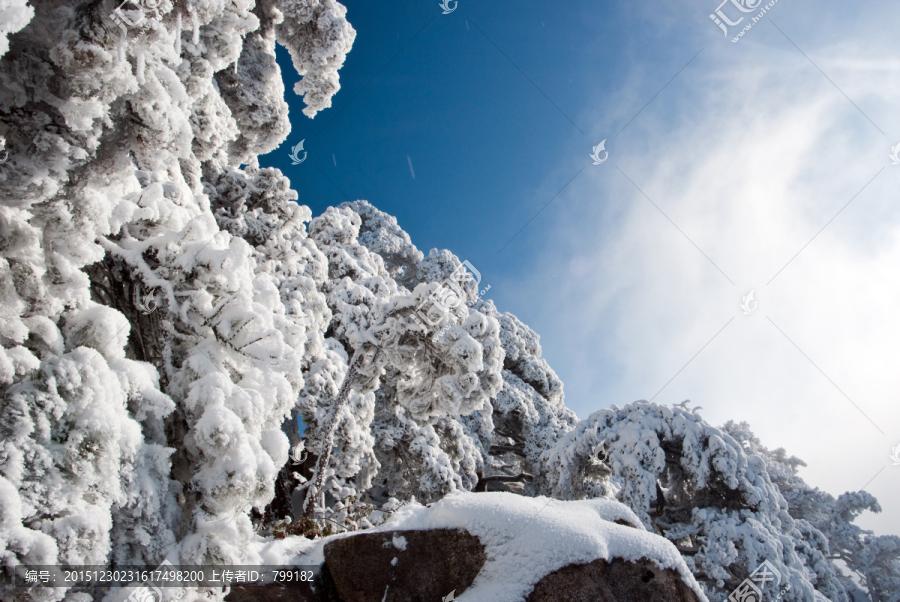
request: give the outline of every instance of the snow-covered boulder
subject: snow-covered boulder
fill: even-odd
[[[548,600],[537,596],[555,578],[552,574],[564,568],[563,574],[574,573],[573,581],[590,584],[603,573],[614,579],[633,574],[635,580],[632,598],[619,583],[620,596],[609,601],[654,600],[646,595],[647,582],[654,579],[653,590],[680,592],[685,601],[708,602],[674,545],[664,538],[646,531],[632,511],[618,502],[601,499],[562,501],[544,497],[530,498],[504,492],[452,492],[436,503],[425,506],[414,504],[399,509],[381,526],[361,534],[346,533],[311,542],[295,542],[302,552],[289,560],[296,565],[329,565],[332,542],[346,538],[377,538],[389,543],[378,558],[361,555],[356,571],[372,570],[371,583],[381,589],[362,599],[380,600],[385,596],[386,574],[408,563],[415,565],[420,559],[408,537],[403,540],[398,532],[430,530],[462,530],[477,538],[484,550],[484,562],[470,586],[462,582],[456,587],[455,599],[461,602],[515,602]],[[386,600],[402,600],[403,583],[398,581],[386,594]],[[429,592],[428,596],[438,600],[450,593],[450,589]],[[284,550],[292,547],[290,538],[273,544]],[[433,579],[422,571],[417,576],[422,581]],[[447,561],[443,569],[449,572],[453,563]],[[443,579],[433,578],[445,588]]]

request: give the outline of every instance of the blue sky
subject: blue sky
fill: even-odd
[[[437,3],[346,3],[348,16],[359,34],[340,76],[342,87],[331,108],[310,121],[299,114],[300,100],[289,93],[293,118],[290,146],[304,138],[310,161],[294,168],[281,148],[264,158],[295,180],[302,199],[316,214],[348,197],[364,198],[393,215],[425,251],[432,247],[449,248],[473,262],[484,273],[526,275],[529,267],[523,256],[540,252],[527,234],[497,257],[498,251],[574,173],[561,173],[558,181],[546,182],[547,172],[564,159],[577,168],[589,164],[589,149],[624,124],[623,116],[610,113],[598,122],[576,118],[598,88],[622,88],[629,81],[630,63],[639,62],[646,71],[635,99],[634,113],[699,49],[686,40],[653,51],[638,35],[642,25],[615,5],[602,8],[587,2],[549,11],[537,3],[487,7],[461,4],[451,15],[442,15]],[[283,50],[279,48],[282,67],[290,86],[296,78]],[[524,76],[503,53],[522,69]]]
[[[455,11],[443,16],[437,2],[407,2],[344,2],[358,37],[340,74],[341,88],[331,107],[309,120],[291,89],[298,76],[279,47],[293,130],[286,143],[259,161],[282,169],[314,214],[349,199],[365,199],[394,216],[420,249],[446,248],[477,266],[498,308],[515,314],[540,334],[545,357],[566,384],[566,402],[581,418],[600,408],[646,398],[669,404],[690,398],[711,424],[746,419],[768,447],[785,447],[808,462],[803,477],[834,494],[865,487],[880,499],[885,512],[860,521],[879,532],[900,533],[900,469],[888,457],[900,440],[900,318],[895,316],[900,297],[900,168],[887,156],[900,141],[900,51],[895,34],[900,7],[878,0],[858,2],[780,0],[735,44],[708,17],[720,4],[714,0],[641,3],[459,2]],[[303,138],[308,160],[292,167],[287,150]],[[606,138],[607,162],[595,167],[587,154]],[[739,305],[752,289],[759,309],[745,316]],[[721,10],[734,21],[742,14],[729,2]]]

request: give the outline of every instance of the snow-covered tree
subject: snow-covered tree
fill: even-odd
[[[900,597],[900,540],[896,535],[877,536],[851,523],[864,511],[880,512],[881,508],[875,497],[866,492],[847,492],[835,498],[826,492],[808,485],[798,474],[798,468],[807,464],[797,457],[788,457],[783,448],[768,450],[751,431],[747,422],[735,423],[730,421],[722,428],[739,441],[746,451],[763,458],[772,481],[786,499],[798,533],[792,535],[798,546],[798,551],[806,555],[806,564],[816,572],[816,589],[832,601],[869,599],[874,602],[897,601]],[[833,560],[841,560],[857,578],[847,575]]]
[[[456,488],[473,488],[482,456],[455,418],[484,409],[501,384],[502,351],[497,321],[458,302],[433,329],[415,315],[442,288],[444,280],[462,266],[450,253],[433,252],[424,260],[395,223],[363,201],[328,210],[310,223],[310,234],[329,260],[329,277],[324,288],[333,317],[329,332],[345,362],[365,351],[378,372],[366,374],[366,382],[341,400],[336,383],[325,364],[313,370],[313,382],[324,386],[302,396],[301,406],[313,453],[320,454],[330,443],[318,439],[330,432],[329,424],[337,410],[350,412],[336,424],[334,446],[342,451],[331,463],[335,472],[331,495],[342,500],[368,489],[377,469],[379,481],[375,499],[416,497],[430,500]],[[392,275],[400,276],[413,290],[397,284]],[[387,264],[380,254],[367,247],[371,245],[388,256]],[[359,438],[358,432],[367,432],[371,426],[372,436]],[[331,400],[345,402],[340,408],[331,407]],[[471,286],[465,290],[474,300],[476,292]],[[365,216],[366,230],[361,233],[363,218],[355,209]],[[416,278],[404,277],[415,267]]]
[[[674,541],[686,555],[689,566],[706,589],[711,600],[722,600],[765,559],[773,564],[792,586],[785,600],[806,600],[813,596],[807,572],[788,537],[792,524],[785,501],[767,476],[762,458],[746,455],[732,436],[705,424],[695,412],[639,401],[620,409],[616,407],[596,412],[563,437],[546,455],[549,465],[557,467],[550,478],[555,495],[568,499],[612,495],[633,509],[646,527]]]
[[[868,587],[872,600],[893,599],[880,592],[895,592],[893,581],[897,564],[896,543],[892,535],[876,541],[851,523],[862,509],[877,509],[869,494],[845,494],[838,499],[810,499],[823,493],[806,487],[795,473],[802,460],[787,458],[783,450],[767,451],[744,425],[728,424],[720,430],[707,424],[684,403],[672,408],[642,401],[596,412],[561,438],[543,457],[551,469],[548,477],[554,496],[566,499],[613,497],[631,507],[647,528],[667,537],[677,545],[711,600],[722,602],[765,559],[781,573],[781,588],[791,585],[781,599],[850,601],[854,592],[862,593],[832,561],[840,557],[863,576],[868,568],[874,576]]]
[[[538,335],[511,313],[499,314],[492,302],[479,300],[475,306],[481,311],[498,319],[501,328],[500,337],[505,352],[502,389],[492,401],[493,413],[489,414],[493,427],[486,449],[490,456],[479,482],[478,490],[505,490],[549,495],[546,476],[551,468],[545,465],[542,455],[578,422],[575,414],[564,405],[563,383],[543,358]]]
[[[33,3],[33,10],[18,1],[0,7],[3,52],[10,32],[9,49],[0,61],[0,116],[8,159],[0,167],[0,323],[0,435],[4,452],[0,457],[4,503],[2,556],[7,567],[26,562],[158,562],[176,546],[182,562],[247,562],[245,543],[254,537],[246,507],[266,508],[289,446],[281,425],[293,409],[313,356],[326,353],[323,340],[330,314],[320,291],[326,259],[305,236],[309,210],[295,205],[296,195],[278,171],[257,169],[254,156],[280,145],[289,131],[274,43],[285,43],[304,76],[301,88],[309,117],[327,106],[338,87],[336,74],[355,36],[341,5],[332,1],[234,2],[162,1],[136,27],[119,28],[101,2]],[[59,599],[63,589],[43,594]]]

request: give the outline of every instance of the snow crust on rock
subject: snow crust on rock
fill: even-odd
[[[416,504],[403,507],[381,526],[368,532],[446,529],[463,529],[478,537],[485,548],[487,560],[472,586],[455,598],[461,602],[521,602],[545,575],[571,564],[583,564],[599,559],[610,561],[617,558],[632,561],[645,558],[661,569],[674,569],[703,602],[708,601],[675,546],[670,542],[639,527],[624,526],[613,521],[620,520],[640,526],[637,516],[623,504],[605,499],[562,501],[541,496],[532,498],[504,492],[473,493],[455,490],[428,507]],[[302,554],[288,560],[294,564],[312,565],[324,562],[323,548],[327,542],[353,534],[341,534],[319,540]]]

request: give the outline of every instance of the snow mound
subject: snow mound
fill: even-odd
[[[0,0],[0,56],[2,56],[8,51],[9,47],[8,36],[19,31],[27,25],[31,20],[34,14],[34,9],[24,0]]]
[[[661,569],[674,569],[703,602],[708,601],[672,542],[638,527],[624,526],[613,521],[620,520],[633,525],[642,524],[629,508],[615,501],[600,499],[562,501],[544,497],[531,498],[504,492],[475,493],[454,491],[429,507],[415,504],[401,508],[385,523],[376,529],[365,532],[459,528],[477,536],[485,547],[487,560],[472,586],[456,598],[461,602],[488,600],[495,602],[521,602],[542,577],[567,565],[588,563],[598,559],[611,560],[617,558],[631,561],[646,558]],[[323,549],[325,544],[335,539],[354,535],[349,533],[322,539],[290,560],[294,564],[312,565],[324,562]]]

